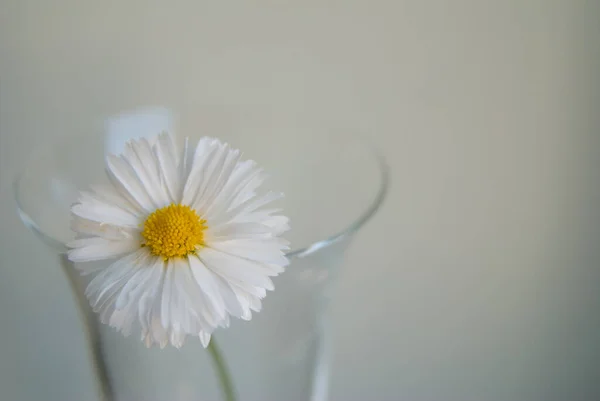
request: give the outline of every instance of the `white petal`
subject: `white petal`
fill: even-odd
[[[250,309],[256,312],[260,312],[262,308],[262,302],[260,298],[256,297],[251,297],[250,300]]]
[[[224,241],[215,241],[207,243],[208,247],[239,257],[267,264],[273,264],[282,266],[286,266],[290,263],[283,251],[289,248],[287,241],[281,238],[261,238],[257,239],[236,239]]]
[[[108,323],[110,326],[115,328],[119,331],[125,336],[129,336],[131,333],[132,325],[135,320],[136,314],[135,310],[131,307],[126,309],[120,310],[114,310],[110,316]]]
[[[178,203],[180,195],[180,184],[177,155],[174,142],[171,136],[167,134],[160,134],[157,143],[155,144],[154,151],[159,163],[161,172],[169,194],[171,202]]]
[[[267,177],[260,169],[257,174],[254,174],[249,180],[242,185],[237,193],[233,198],[229,206],[229,210],[232,210],[245,203],[256,196],[256,191],[259,186],[264,182]]]
[[[244,215],[254,211],[259,208],[283,197],[283,193],[273,192],[269,192],[266,194],[258,197],[249,202],[241,203],[234,208],[232,208],[218,216],[214,216],[208,223],[216,226],[239,219]]]
[[[152,152],[151,144],[144,138],[134,141],[129,141],[126,145],[124,153],[124,158],[130,165],[134,173],[139,181],[145,189],[156,208],[160,208],[170,203],[170,198],[161,184],[161,171],[158,165],[158,161]]]
[[[90,282],[86,288],[85,293],[94,309],[98,311],[112,305],[118,293],[128,281],[136,272],[139,267],[145,266],[148,255],[148,250],[141,249],[136,252],[126,256],[118,260],[97,274]]]
[[[225,307],[228,313],[235,317],[240,317],[243,312],[241,305],[237,296],[236,295],[234,290],[230,283],[229,283],[219,275],[215,274],[213,279],[218,288],[221,295],[222,295]]]
[[[199,336],[201,343],[205,349],[208,346],[211,338],[211,334],[203,331],[200,331]]]
[[[177,268],[175,267],[172,272],[173,275],[172,280],[172,288],[170,304],[170,315],[171,323],[169,329],[172,332],[178,332],[182,330],[183,323],[184,317],[186,311],[185,306],[185,293],[178,288],[177,287]]]
[[[213,241],[237,239],[248,239],[264,237],[265,235],[270,236],[272,231],[271,227],[265,225],[260,223],[248,222],[243,223],[227,223],[214,227],[209,225],[206,234],[206,241]]]
[[[167,263],[165,270],[164,281],[162,289],[161,306],[160,314],[161,318],[161,323],[164,329],[168,329],[171,322],[171,297],[174,285],[173,280],[173,265],[170,259]]]
[[[223,165],[219,167],[216,167],[212,174],[211,182],[207,184],[207,188],[202,197],[198,198],[192,206],[194,209],[202,211],[203,215],[208,215],[215,202],[230,179],[239,161],[241,154],[239,150],[231,150],[228,145],[223,145],[223,152],[225,155]]]
[[[98,198],[108,204],[111,204],[124,210],[135,216],[140,216],[145,215],[144,211],[131,197],[123,195],[112,183],[108,185],[91,185],[90,187],[96,196]]]
[[[264,195],[257,198],[251,202],[246,203],[244,209],[243,207],[243,212],[246,213],[251,212],[267,204],[284,197],[284,194],[280,192],[269,192]]]
[[[133,206],[129,208],[123,207],[124,210],[127,210],[136,215],[143,215],[145,216],[151,211],[146,209],[137,201],[134,198],[129,192],[107,168],[107,176],[110,182],[110,187],[112,187],[119,197],[127,201],[127,202]],[[109,201],[110,203],[114,202]]]
[[[180,316],[172,316],[173,321],[171,323],[173,327],[181,326],[196,327],[200,325],[207,328],[213,328],[218,322],[208,322],[207,319],[212,319],[212,315],[204,307],[206,302],[202,294],[199,290],[193,278],[189,272],[190,268],[186,259],[180,258],[174,260],[173,278],[174,286],[174,292],[177,296],[174,302],[179,310]],[[191,333],[193,332],[190,328],[187,332]]]
[[[153,266],[156,262],[157,257],[149,254],[144,266],[138,266],[136,272],[124,286],[116,300],[115,307],[117,309],[123,309],[133,302],[135,302],[143,293],[148,291],[148,285],[154,273],[154,268],[148,266]]]
[[[245,309],[244,308],[244,312],[240,318],[243,320],[247,321],[251,320],[252,316],[251,309],[250,311],[249,307]]]
[[[181,330],[186,333],[192,333],[192,327],[197,327],[197,323],[196,318],[193,312],[192,306],[190,303],[189,297],[184,293],[182,296],[182,303],[184,312],[182,315],[181,326]]]
[[[90,236],[94,236],[104,238],[110,240],[120,240],[133,238],[139,236],[139,230],[135,228],[121,227],[105,223],[101,223],[81,218],[77,216],[73,216],[71,223],[71,228],[75,233]]]
[[[150,333],[152,336],[154,342],[159,344],[161,349],[167,345],[169,341],[167,332],[161,324],[160,319],[153,318],[152,321]]]
[[[279,211],[276,209],[271,209],[269,210],[258,210],[248,213],[240,214],[230,221],[230,223],[243,223],[254,222],[262,224],[270,228],[271,236],[279,236],[290,229],[288,217],[280,215],[271,215]]]
[[[112,311],[108,322],[111,326],[116,328],[120,331],[127,336],[131,334],[131,330],[138,314],[139,304],[139,300],[136,296],[132,301],[126,304],[125,307],[118,309],[116,307],[116,300],[112,306]],[[123,294],[123,289],[116,298]]]
[[[122,157],[118,157],[110,154],[107,158],[107,164],[108,170],[114,180],[114,184],[118,185],[146,212],[150,212],[155,208],[146,188],[136,175],[135,172],[129,163]]]
[[[157,288],[157,292],[154,294],[150,312],[150,332],[153,338],[154,342],[158,343],[163,349],[168,342],[168,338],[166,330],[163,326],[161,320],[161,307],[163,300],[163,290],[165,283],[167,269],[163,268],[159,285]]]
[[[207,167],[211,162],[217,152],[218,147],[217,145],[218,141],[212,138],[204,138],[200,139],[196,147],[193,159],[187,179],[184,186],[181,204],[191,205],[199,192],[202,192],[207,183]]]
[[[249,284],[271,290],[273,289],[273,284],[271,280],[266,274],[266,270],[261,265],[206,247],[198,255],[202,262],[212,271],[230,281],[236,282],[239,281],[249,283]]]
[[[221,323],[220,327],[228,328],[230,325],[230,315],[226,315],[222,322]]]
[[[277,213],[281,211],[281,209],[273,208],[271,209],[262,209],[247,213],[239,214],[230,221],[236,223],[253,222],[258,222],[262,224],[272,218],[274,213]]]
[[[221,317],[225,315],[225,310],[234,315],[238,315],[241,311],[234,292],[228,284],[224,284],[221,278],[217,276],[208,269],[206,267],[197,256],[189,255],[188,259],[191,271],[197,284],[211,304],[215,312]]]
[[[278,215],[276,216],[272,216],[268,219],[262,221],[262,224],[269,226],[271,229],[271,234],[274,236],[279,236],[290,229],[289,218],[285,216]]]
[[[227,146],[217,142],[215,151],[211,154],[214,155],[206,166],[203,172],[203,182],[196,195],[190,204],[190,206],[196,210],[201,209],[198,207],[203,205],[207,197],[212,195],[215,187],[220,184],[219,179],[221,172],[225,165],[229,155]]]
[[[138,239],[133,239],[114,241],[107,240],[103,238],[95,237],[76,240],[67,244],[68,247],[75,248],[68,251],[68,258],[73,262],[87,262],[114,258],[126,254],[136,251],[140,246]]]
[[[238,187],[233,189],[226,200],[222,201],[222,204],[210,210],[206,214],[205,218],[210,221],[212,225],[217,225],[228,222],[233,219],[242,211],[245,204],[256,196],[255,190],[264,180],[264,175],[260,169],[254,167],[248,174]]]
[[[192,168],[192,163],[194,158],[193,149],[189,145],[189,137],[184,137],[184,143],[180,159],[181,161],[179,168],[180,190],[178,195],[178,199],[182,200],[183,194],[183,184],[186,183]]]
[[[233,200],[237,197],[240,192],[243,192],[251,180],[258,175],[261,171],[251,159],[246,161],[238,162],[226,183],[213,201],[211,206],[202,211],[207,219],[213,216],[217,216],[232,207]]]
[[[104,300],[96,306],[93,310],[98,313],[99,321],[104,324],[110,324],[110,319],[114,311],[114,301],[118,294],[118,288],[114,289],[113,287],[113,291],[107,294]]]
[[[107,203],[99,198],[94,194],[82,191],[78,200],[80,202],[73,205],[71,209],[72,213],[82,218],[100,223],[109,224],[125,227],[137,228],[141,222],[140,217],[132,214],[116,205]]]
[[[255,286],[246,282],[238,281],[230,281],[230,285],[238,297],[243,296],[245,300],[247,296],[252,296],[261,299],[265,298],[267,289],[259,286]]]
[[[251,320],[252,316],[252,312],[251,312],[249,299],[246,293],[238,290],[237,292],[238,298],[242,307],[243,311],[242,315],[239,317],[243,320],[247,320],[245,321]]]
[[[237,294],[240,299],[243,300],[242,303],[244,310],[244,314],[241,318],[244,320],[251,320],[252,316],[252,311],[260,312],[262,305],[261,298],[248,293],[243,292],[238,290]]]
[[[196,265],[201,264],[195,256],[190,255],[187,260],[182,258],[176,267],[176,281],[179,291],[185,294],[186,298],[189,302],[190,312],[196,316],[201,326],[207,330],[217,327],[226,314],[225,306],[222,296],[217,292],[214,284],[214,280],[210,277],[206,277],[206,282],[203,282],[203,288],[207,288],[208,292],[203,291],[195,277],[192,270],[190,259],[195,259],[199,262],[194,262],[194,269],[199,270],[205,267]]]
[[[173,330],[171,333],[170,337],[170,341],[172,345],[176,348],[181,348],[181,346],[183,346],[186,335],[186,333],[182,331],[177,331]]]
[[[164,263],[161,258],[156,257],[152,266],[147,268],[151,273],[146,285],[145,291],[140,295],[139,305],[140,309],[138,315],[139,321],[143,331],[149,331],[152,326],[152,308],[156,294],[160,293],[162,278],[164,274]]]

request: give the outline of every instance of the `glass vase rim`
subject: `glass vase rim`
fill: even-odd
[[[312,240],[306,245],[289,250],[285,255],[289,258],[301,258],[312,254],[322,249],[330,246],[354,234],[370,220],[382,206],[389,190],[390,180],[390,174],[389,167],[381,151],[368,140],[361,136],[350,134],[351,140],[357,140],[376,164],[379,176],[379,184],[372,199],[354,219],[343,228],[323,238]],[[61,254],[66,253],[68,249],[65,243],[46,233],[24,209],[19,189],[21,180],[26,170],[23,168],[15,174],[12,184],[12,190],[17,208],[17,212],[23,224],[45,243]],[[36,148],[26,157],[27,161],[31,160],[39,148]]]

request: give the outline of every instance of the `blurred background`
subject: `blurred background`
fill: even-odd
[[[0,398],[4,400],[87,400],[93,388],[73,300],[53,252],[44,246],[19,222],[10,184],[33,148],[58,136],[65,123],[80,131],[91,118],[144,106],[202,109],[249,104],[267,113],[320,122],[339,132],[365,132],[384,152],[391,168],[392,186],[383,210],[359,233],[352,244],[337,285],[333,307],[334,347],[331,400],[600,400],[600,112],[600,2],[580,0],[459,1],[400,1],[107,2],[0,0]]]

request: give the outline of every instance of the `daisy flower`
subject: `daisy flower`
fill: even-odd
[[[268,291],[274,288],[270,277],[282,273],[288,262],[284,252],[288,247],[288,242],[279,236],[289,228],[287,218],[278,214],[278,210],[264,207],[283,195],[276,192],[256,192],[266,177],[263,172],[252,160],[241,161],[241,152],[214,138],[201,138],[194,147],[186,137],[182,152],[177,152],[173,139],[168,134],[160,134],[153,143],[144,138],[128,142],[123,155],[112,155],[107,158],[107,171],[111,185],[92,187],[90,191],[82,191],[76,204],[72,206],[72,228],[78,236],[69,245],[68,258],[75,263],[112,259],[111,264],[76,264],[82,273],[94,275],[86,289],[86,295],[101,321],[128,335],[137,324],[141,330],[141,338],[148,347],[156,343],[163,347],[170,343],[176,347],[182,347],[186,335],[198,335],[204,347],[208,346],[212,332],[218,327],[228,327],[231,316],[247,320],[261,309],[261,301]]]

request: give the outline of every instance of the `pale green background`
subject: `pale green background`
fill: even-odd
[[[91,118],[142,105],[225,105],[250,102],[269,111],[323,121],[340,131],[365,130],[384,151],[392,168],[393,186],[385,208],[356,238],[341,277],[334,306],[335,348],[332,400],[600,400],[600,117],[600,7],[597,1],[342,1],[168,2],[0,1],[0,400],[89,400],[91,386],[73,304],[55,257],[20,224],[12,201],[11,180],[32,148],[67,119],[76,127]]]

